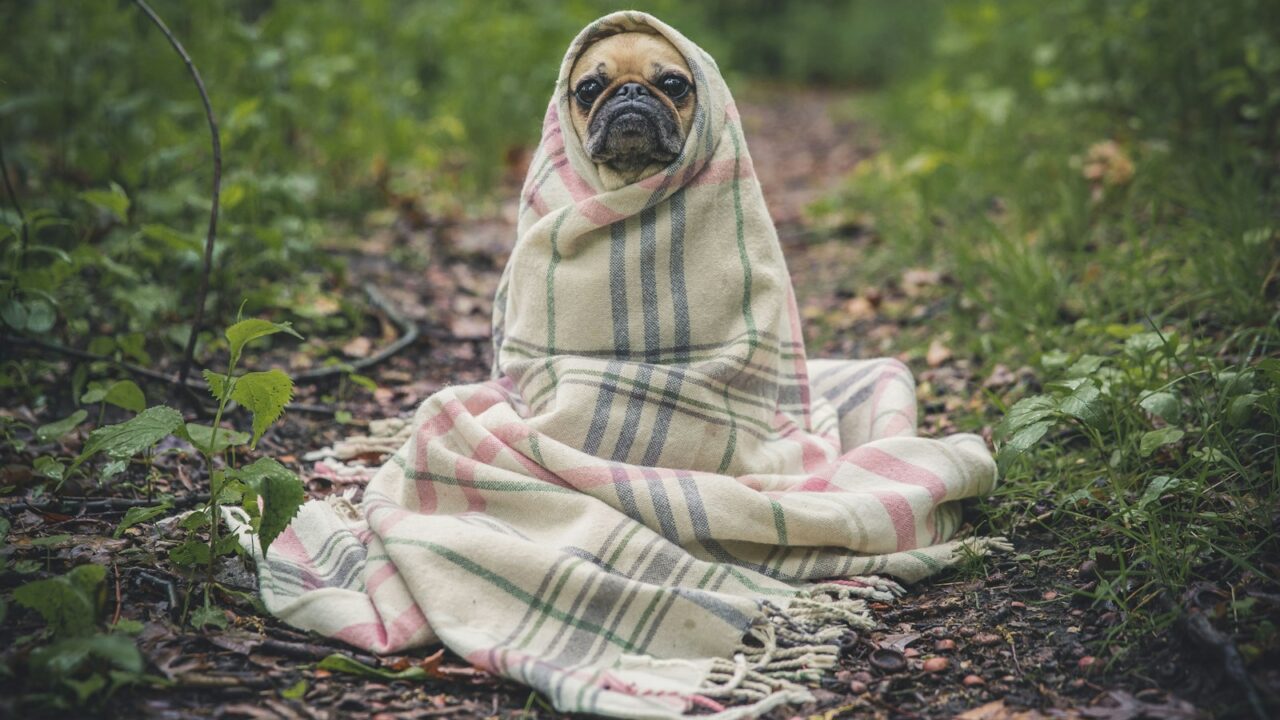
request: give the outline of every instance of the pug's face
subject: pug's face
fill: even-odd
[[[691,127],[696,93],[688,66],[680,52],[661,36],[639,32],[628,32],[607,37],[592,44],[579,56],[570,74],[570,103],[574,128],[589,156],[595,163],[609,167],[629,184],[656,172],[678,156]]]

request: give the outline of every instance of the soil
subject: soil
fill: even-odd
[[[1088,570],[1054,564],[1052,529],[1034,523],[1014,530],[1017,553],[923,584],[897,604],[875,606],[882,626],[851,641],[839,667],[815,690],[816,704],[775,713],[776,717],[1070,718],[1200,717],[1207,706],[1241,712],[1238,693],[1213,658],[1173,634],[1120,654],[1105,641],[1115,611],[1087,604],[1074,590],[1092,581]],[[241,570],[222,579],[246,594],[222,593],[228,630],[197,631],[178,625],[186,580],[161,558],[167,541],[143,526],[110,539],[123,508],[63,506],[56,509],[4,508],[13,521],[9,560],[38,560],[55,572],[88,560],[108,565],[108,611],[146,623],[139,642],[153,672],[173,685],[122,692],[111,701],[106,714],[116,717],[322,718],[559,717],[525,687],[481,673],[450,654],[428,649],[400,659],[382,659],[383,667],[425,667],[430,677],[425,681],[371,680],[318,670],[313,663],[333,652],[353,654],[348,646],[291,630],[252,606],[253,576]],[[297,403],[326,407],[338,393],[345,426],[327,412],[292,412],[264,438],[261,448],[299,471],[314,498],[354,488],[342,478],[318,473],[303,457],[378,418],[409,415],[417,404],[444,385],[486,379],[491,359],[488,342],[492,292],[514,236],[515,185],[504,190],[510,200],[485,217],[446,222],[408,208],[383,230],[371,234],[348,259],[351,284],[374,283],[423,334],[416,344],[367,372],[380,388],[373,393],[328,384],[300,386]],[[740,109],[758,173],[786,250],[805,318],[813,321],[810,356],[869,356],[902,351],[893,344],[901,322],[912,316],[911,282],[938,282],[925,268],[913,279],[892,278],[858,296],[884,299],[877,304],[855,304],[841,269],[857,263],[871,236],[857,230],[816,234],[803,212],[808,204],[832,190],[877,144],[868,129],[832,111],[847,94],[765,87],[743,95]],[[940,352],[924,361],[910,356],[922,381],[923,433],[948,431],[947,410],[980,397],[982,379],[970,378],[965,361]],[[180,495],[197,492],[201,482],[193,465],[175,456],[162,461],[162,489]],[[0,644],[11,657],[17,639],[39,626],[34,616],[11,606]],[[357,360],[397,334],[386,318],[369,321],[368,342],[349,344],[347,353]],[[48,547],[33,547],[30,539],[58,534],[70,536]],[[12,709],[12,691],[0,695],[0,716]],[[120,487],[83,493],[130,496]],[[26,580],[8,572],[3,581],[8,588]],[[20,473],[11,457],[4,472]],[[904,312],[881,312],[896,303]]]

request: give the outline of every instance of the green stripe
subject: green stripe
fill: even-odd
[[[948,567],[928,554],[917,551],[907,551],[907,554],[915,558],[921,562],[932,571],[936,571]]]
[[[632,528],[621,540],[618,546],[605,563],[608,568],[612,569],[619,555],[624,551],[630,540],[644,525],[640,523],[634,523]]]
[[[585,562],[579,558],[575,558],[565,568],[550,597],[546,602],[546,607],[553,607],[564,587],[567,583],[574,568]],[[520,648],[527,647],[550,615],[543,607],[534,625],[526,634],[524,639],[515,647]]]
[[[775,526],[779,545],[788,545],[785,515],[782,506],[776,501],[770,500],[773,511]]]
[[[537,598],[505,578],[502,574],[491,571],[466,557],[444,546],[430,542],[391,537],[383,539],[385,544],[407,545],[428,550],[458,567],[485,581],[515,599],[538,611],[546,613],[549,617],[571,627],[587,631],[627,651],[636,651],[635,646],[607,629],[572,616]]]

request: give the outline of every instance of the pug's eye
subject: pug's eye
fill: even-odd
[[[685,96],[688,92],[690,88],[689,82],[679,75],[667,75],[658,82],[661,90],[671,98],[677,100]]]
[[[599,96],[603,90],[602,84],[598,80],[592,79],[587,79],[580,83],[574,93],[577,100],[585,106],[590,106]]]

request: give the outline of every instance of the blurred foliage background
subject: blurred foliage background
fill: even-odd
[[[1259,290],[1274,269],[1274,185],[1280,111],[1280,6],[1265,0],[1071,0],[1047,5],[1033,0],[884,3],[870,0],[782,3],[761,0],[639,2],[705,46],[738,82],[750,79],[847,85],[867,89],[858,110],[889,130],[889,148],[851,179],[846,193],[815,209],[818,218],[870,218],[880,234],[905,251],[947,257],[1012,329],[1056,322],[1067,316],[1151,306],[1132,302],[1132,286],[1149,289],[1149,301],[1174,282],[1230,318],[1260,319]],[[455,215],[482,204],[519,149],[533,144],[563,48],[583,24],[616,6],[599,0],[462,2],[243,0],[197,3],[157,0],[154,5],[187,47],[204,76],[221,124],[227,165],[212,307],[215,322],[248,298],[251,311],[286,306],[317,283],[342,284],[343,267],[317,248],[372,209],[411,196],[433,213]],[[141,359],[170,354],[185,336],[207,214],[210,154],[198,97],[165,40],[128,1],[5,2],[0,9],[7,44],[0,54],[0,143],[32,237],[24,257],[19,218],[7,197],[1,212],[5,251],[0,296],[8,329]],[[1135,257],[1160,254],[1168,275],[1099,273],[1074,277],[1060,260],[1062,254],[1096,253],[1096,264],[1135,274]],[[341,317],[314,320],[319,331],[348,321]],[[1090,183],[1079,178],[1087,162],[1101,168]],[[1093,223],[1108,212],[1125,223]],[[1156,238],[1155,226],[1179,231]]]

